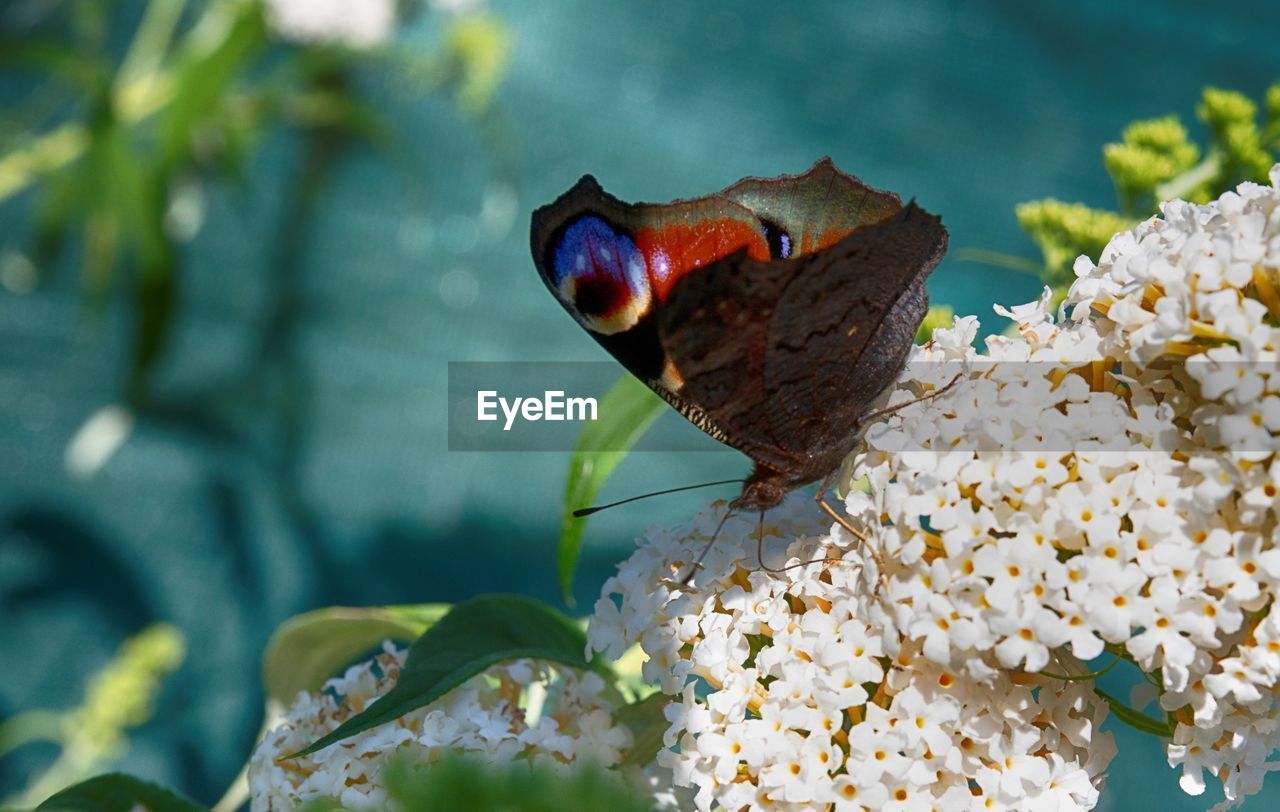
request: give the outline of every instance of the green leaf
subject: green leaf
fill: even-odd
[[[132,812],[139,810],[146,812],[206,812],[208,810],[172,792],[132,776],[116,773],[96,777],[62,790],[37,807],[36,812]]]
[[[626,726],[632,733],[633,743],[626,753],[620,765],[624,766],[634,765],[642,767],[651,763],[663,745],[663,737],[670,724],[665,718],[662,710],[673,700],[668,696],[657,693],[644,699],[627,705],[619,709],[615,716],[616,721]]]
[[[397,808],[423,812],[565,812],[571,810],[608,810],[612,812],[648,812],[652,807],[638,792],[634,784],[616,772],[585,764],[575,764],[566,769],[557,769],[541,763],[530,764],[517,762],[486,764],[475,759],[451,755],[430,764],[412,763],[406,759],[390,764],[384,774],[388,797],[398,802]]]
[[[412,644],[395,687],[343,724],[291,758],[312,753],[348,737],[393,720],[428,704],[498,662],[524,658],[534,658],[582,669],[593,667],[585,658],[586,636],[573,620],[535,600],[515,595],[486,595],[457,605]]]
[[[225,118],[225,99],[228,90],[239,75],[268,43],[262,11],[256,3],[226,4],[204,18],[187,39],[175,72],[173,98],[164,116],[161,131],[162,165],[179,166],[195,147],[193,140],[196,134],[207,125],[215,126]]]
[[[590,505],[605,482],[635,443],[664,409],[665,404],[659,396],[633,376],[625,375],[601,399],[599,410],[600,419],[586,424],[572,456],[566,484],[558,554],[559,585],[567,604],[572,605],[572,579],[583,541],[586,518],[574,518],[573,511]]]
[[[1173,724],[1166,720],[1162,722],[1133,709],[1101,690],[1095,689],[1098,696],[1107,702],[1113,715],[1123,723],[1139,731],[1164,738],[1172,738],[1174,731]]]
[[[279,626],[266,647],[263,657],[263,683],[268,699],[287,706],[300,691],[316,691],[341,668],[386,639],[409,642],[417,638],[450,610],[447,604],[416,605],[376,607],[330,607],[316,610],[293,617]]]

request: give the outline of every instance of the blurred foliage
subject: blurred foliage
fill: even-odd
[[[1072,264],[1082,254],[1096,260],[1112,235],[1155,213],[1159,202],[1175,198],[1204,203],[1244,181],[1266,182],[1269,170],[1280,157],[1280,82],[1271,86],[1265,94],[1263,124],[1259,125],[1257,103],[1237,91],[1206,87],[1195,113],[1208,129],[1209,141],[1204,147],[1193,142],[1179,117],[1172,115],[1133,123],[1124,130],[1120,142],[1103,145],[1103,163],[1116,189],[1117,209],[1110,210],[1048,198],[1019,205],[1015,213],[1021,226],[1041,248],[1044,264],[1039,274],[1060,294],[1073,281]]]
[[[649,812],[651,806],[632,783],[617,771],[587,766],[558,768],[518,760],[509,764],[489,764],[456,755],[426,765],[403,758],[389,764],[384,777],[390,802],[386,808],[418,812],[567,812],[571,810],[610,810],[614,812]],[[62,791],[37,808],[37,812],[197,812],[204,808],[160,787],[127,775],[109,774],[85,781]],[[300,812],[342,812],[346,809],[335,800],[316,800],[300,807]]]
[[[450,812],[463,809],[485,812],[561,812],[568,810],[612,810],[616,812],[644,812],[651,807],[616,772],[582,767],[566,772],[539,765],[513,765],[506,768],[482,765],[462,758],[452,758],[425,766],[400,765],[388,771],[387,780],[389,795],[405,808],[421,812]]]
[[[385,775],[388,795],[393,803],[392,808],[425,812],[567,812],[571,810],[609,810],[613,812],[647,812],[652,808],[627,781],[615,771],[581,766],[570,769],[554,769],[546,765],[515,762],[509,765],[488,764],[462,757],[450,757],[431,764],[415,764],[406,760],[390,765]],[[303,807],[302,812],[339,812],[345,808],[332,802],[317,802]]]
[[[505,27],[492,16],[477,16],[453,21],[447,32],[443,63],[448,69],[448,75],[456,86],[456,97],[462,110],[475,114],[482,112],[488,107],[505,71],[509,50],[508,35]]]
[[[301,175],[277,240],[283,258],[271,270],[282,280],[322,178],[345,149],[358,143],[389,147],[397,134],[363,97],[362,89],[378,71],[432,76],[428,91],[452,94],[463,112],[477,115],[487,109],[505,71],[508,36],[500,20],[468,6],[439,11],[423,0],[399,3],[399,21],[430,9],[427,22],[442,33],[433,48],[396,48],[393,38],[364,48],[333,40],[291,41],[267,19],[275,0],[159,0],[119,5],[87,0],[26,0],[0,14],[0,68],[9,73],[16,100],[0,111],[0,200],[31,210],[31,229],[0,240],[0,283],[15,293],[27,293],[64,261],[78,262],[86,302],[96,314],[118,299],[125,305],[133,335],[121,395],[132,411],[150,407],[161,420],[177,414],[149,385],[174,329],[186,247],[203,226],[206,190],[214,182],[240,188],[260,181],[252,172],[262,144],[284,130],[299,134]],[[83,707],[70,712],[30,711],[0,724],[0,755],[30,741],[61,746],[56,762],[15,799],[29,805],[119,757],[128,743],[123,732],[147,720],[159,681],[182,657],[182,636],[170,626],[158,626],[122,649],[120,658],[94,680]],[[364,635],[335,635],[309,662],[269,667],[268,681],[283,692],[332,665],[376,631],[379,638],[414,639],[434,618],[414,607],[389,607],[362,618]],[[299,640],[334,630],[332,616],[307,618],[271,651],[288,658]],[[263,343],[289,330],[286,296],[269,317]],[[293,12],[311,10],[295,1]]]
[[[287,43],[272,35],[259,0],[150,0],[140,16],[115,12],[95,0],[68,0],[31,6],[38,12],[22,32],[0,30],[0,67],[21,70],[37,78],[27,100],[0,115],[0,203],[33,186],[37,197],[34,230],[28,249],[37,273],[55,263],[76,235],[84,290],[99,310],[117,292],[131,301],[133,336],[124,397],[132,407],[146,403],[151,375],[169,344],[178,297],[183,245],[199,232],[203,217],[204,185],[215,178],[245,185],[256,148],[279,127],[321,134],[330,142],[387,140],[389,127],[359,96],[359,70],[379,66],[380,53],[333,42]],[[407,74],[426,71],[438,88],[453,88],[459,106],[470,114],[485,110],[506,68],[507,30],[491,15],[450,17],[438,53],[385,50]],[[130,40],[121,59],[117,42],[123,32]]]
[[[123,754],[127,747],[126,731],[144,724],[153,715],[155,698],[165,677],[178,668],[186,657],[184,636],[172,625],[155,624],[124,642],[115,658],[90,680],[83,704],[68,711],[31,710],[17,715],[0,724],[0,755],[30,742],[53,742],[61,748],[61,753],[46,771],[32,780],[26,790],[8,801],[17,805],[29,807],[41,802],[60,788],[82,779]]]
[[[59,792],[37,807],[36,812],[202,812],[202,807],[170,791],[128,775],[115,773],[99,776],[67,788]]]
[[[917,330],[915,339],[917,344],[923,344],[931,340],[934,329],[950,327],[953,323],[955,314],[954,308],[949,305],[931,305]]]

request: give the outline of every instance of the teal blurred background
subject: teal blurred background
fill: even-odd
[[[136,734],[121,767],[213,802],[251,749],[260,720],[259,654],[274,626],[292,614],[321,605],[456,601],[480,592],[517,591],[559,603],[554,561],[567,453],[467,454],[446,451],[445,378],[447,361],[601,359],[603,354],[545,293],[528,256],[528,213],[590,171],[623,200],[662,200],[710,192],[745,176],[801,171],[823,154],[873,185],[892,189],[943,215],[954,249],[979,248],[1037,257],[1013,217],[1014,204],[1046,195],[1106,205],[1115,197],[1098,154],[1133,119],[1191,111],[1203,85],[1236,88],[1255,98],[1280,75],[1280,23],[1269,3],[1168,2],[1155,9],[1099,0],[1045,3],[921,0],[903,3],[495,1],[488,8],[509,29],[510,64],[487,112],[469,116],[448,95],[419,93],[392,70],[356,72],[357,92],[392,125],[388,143],[345,149],[313,190],[304,136],[281,130],[262,144],[240,184],[207,182],[203,228],[184,246],[171,344],[154,371],[150,397],[124,443],[90,474],[68,469],[67,449],[88,418],[120,399],[127,373],[132,312],[118,295],[99,311],[86,306],[74,250],[42,273],[33,289],[7,275],[0,301],[0,719],[31,707],[70,707],[123,639],[157,619],[176,623],[191,646],[185,665],[165,686],[154,718]],[[579,612],[590,608],[600,584],[648,523],[679,523],[709,496],[677,495],[594,518],[576,583]],[[1183,797],[1155,742],[1119,727],[1120,749],[1103,809],[1206,809],[1212,802]],[[990,306],[1033,300],[1042,284],[1032,275],[947,258],[930,281],[930,297],[999,329]],[[637,454],[625,461],[603,495],[609,498],[742,473],[748,466],[738,454]],[[0,204],[0,251],[28,253],[36,199],[24,192]],[[0,796],[19,786],[49,755],[36,746],[0,761]],[[7,109],[32,91],[29,75],[0,74],[0,98]],[[398,47],[434,41],[432,15],[398,30]],[[1275,808],[1280,789],[1275,779],[1246,809]],[[140,3],[122,3],[113,13],[137,15]]]

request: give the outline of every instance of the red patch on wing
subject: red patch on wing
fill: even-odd
[[[744,248],[752,258],[768,261],[770,257],[767,241],[759,229],[749,224],[730,219],[701,221],[694,224],[673,224],[658,228],[641,228],[633,235],[637,247],[645,257],[652,290],[658,301],[664,301],[675,282],[690,271],[730,255]]]

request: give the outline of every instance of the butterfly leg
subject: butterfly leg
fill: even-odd
[[[828,514],[833,520],[856,538],[875,561],[877,568],[877,582],[875,591],[878,596],[882,588],[887,588],[886,565],[884,559],[865,532],[857,528],[845,517],[841,515],[829,504],[825,500],[825,495],[836,472],[834,471],[825,477],[821,483],[815,496],[815,500],[822,510]]]

